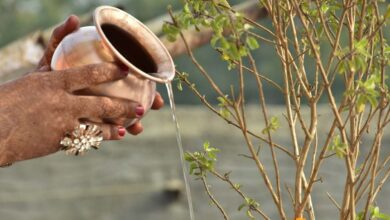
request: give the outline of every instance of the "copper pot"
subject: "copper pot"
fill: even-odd
[[[99,95],[123,98],[132,100],[138,102],[144,107],[147,112],[150,108],[154,98],[156,87],[156,82],[163,83],[169,83],[174,77],[175,71],[173,62],[169,53],[157,36],[143,24],[135,18],[127,13],[117,8],[106,6],[100,6],[94,10],[94,26],[81,27],[80,29],[64,38],[55,51],[52,59],[51,66],[52,70],[61,70],[84,65],[108,62],[122,63],[129,67],[129,75],[124,79],[95,86],[79,92],[82,94]],[[135,122],[132,120],[127,120],[125,124],[127,126]]]

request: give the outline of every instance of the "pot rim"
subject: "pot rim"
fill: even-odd
[[[167,49],[157,36],[145,25],[137,19],[128,13],[120,9],[110,6],[100,6],[95,9],[93,16],[93,20],[97,31],[100,36],[105,44],[115,55],[122,63],[129,67],[131,71],[136,73],[146,78],[156,82],[163,83],[167,83],[173,80],[175,73],[175,67],[172,58]],[[153,49],[157,49],[159,51],[149,51],[151,50],[145,47],[145,48],[151,55],[157,67],[156,73],[146,73],[134,65],[125,58],[111,43],[107,38],[104,33],[101,27],[102,24],[111,24],[116,26],[126,31],[131,28],[129,23],[132,23],[141,27],[141,32],[147,35],[141,37],[148,38],[149,42],[152,41],[151,43],[155,46]],[[102,18],[102,12],[108,10],[116,14],[122,18],[127,21],[111,19],[110,20]],[[159,57],[163,57],[163,61],[159,62],[156,62],[156,58],[157,54]],[[137,39],[137,37],[130,33],[130,34]]]

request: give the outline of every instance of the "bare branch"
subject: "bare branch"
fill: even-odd
[[[203,176],[202,175],[201,179],[207,194],[212,201],[217,207],[219,211],[220,211],[223,216],[224,219],[227,220],[229,219],[228,216],[223,208],[219,202],[215,199],[210,190],[205,177]]]

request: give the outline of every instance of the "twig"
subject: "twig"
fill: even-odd
[[[235,187],[237,186],[231,181],[229,177],[229,173],[222,175],[213,169],[207,171],[219,179],[229,184],[232,188],[232,189],[236,191],[241,198],[245,200],[247,197],[240,189],[239,187]],[[250,208],[260,214],[264,219],[269,220],[271,219],[259,208],[254,206]],[[203,166],[205,166],[204,162],[202,161],[190,154],[191,158]]]
[[[180,30],[180,35],[182,40],[184,43],[187,50],[187,52],[190,57],[192,61],[201,73],[208,81],[213,89],[216,91],[219,96],[223,97],[224,95],[224,94],[220,89],[218,86],[203,67],[196,59],[193,54],[182,32]],[[175,26],[178,27],[177,21],[173,15],[172,9],[170,7],[168,11],[168,12]]]
[[[182,76],[181,79],[195,94],[206,107],[223,119],[229,124],[230,124],[239,129],[240,129],[240,126],[236,123],[223,116],[223,115],[210,104],[204,96],[200,94],[198,90],[185,78],[182,75],[179,71],[175,72],[180,76]],[[294,155],[286,149],[286,148],[279,144],[273,143],[273,146],[287,154],[290,158],[294,159]],[[247,132],[252,136],[268,144],[270,143],[267,139],[258,135],[254,132],[248,130]]]
[[[341,211],[341,207],[340,206],[335,199],[331,196],[329,192],[326,192],[328,197],[336,207],[339,211]]]
[[[273,148],[273,141],[272,137],[271,132],[268,128],[267,132],[272,159],[274,168],[276,184],[277,186],[277,190],[281,208],[283,207],[282,202],[280,184],[280,177],[278,161],[275,152]],[[256,77],[256,80],[258,88],[258,94],[260,102],[260,106],[262,110],[264,120],[266,128],[270,127],[269,126],[268,115],[266,104],[263,87],[262,84],[260,77]],[[256,63],[251,53],[248,53],[248,55],[252,68],[256,74],[256,76],[260,75],[257,70]]]
[[[214,197],[210,191],[210,190],[205,177],[203,176],[202,175],[201,179],[208,196],[217,207],[223,216],[225,220],[228,220],[229,219],[227,214],[221,205]]]

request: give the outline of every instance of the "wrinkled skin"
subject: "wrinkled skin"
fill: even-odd
[[[102,83],[121,79],[127,75],[127,71],[114,64],[107,63],[85,66],[62,71],[51,71],[50,66],[51,58],[56,47],[66,35],[78,29],[80,20],[75,16],[70,16],[64,23],[55,29],[44,54],[35,71],[27,74],[20,78],[1,85],[0,88],[0,166],[7,165],[19,161],[44,156],[56,152],[61,148],[59,143],[67,131],[72,131],[83,120],[87,118],[97,118],[102,120],[106,118],[141,118],[144,111],[143,107],[136,103],[129,100],[109,97],[84,96],[72,94],[74,91]],[[102,128],[104,140],[120,140],[124,135],[124,128],[120,125],[97,123]],[[144,129],[138,121],[126,130],[133,135],[139,134]],[[157,92],[151,109],[160,109],[163,105],[163,100]]]

